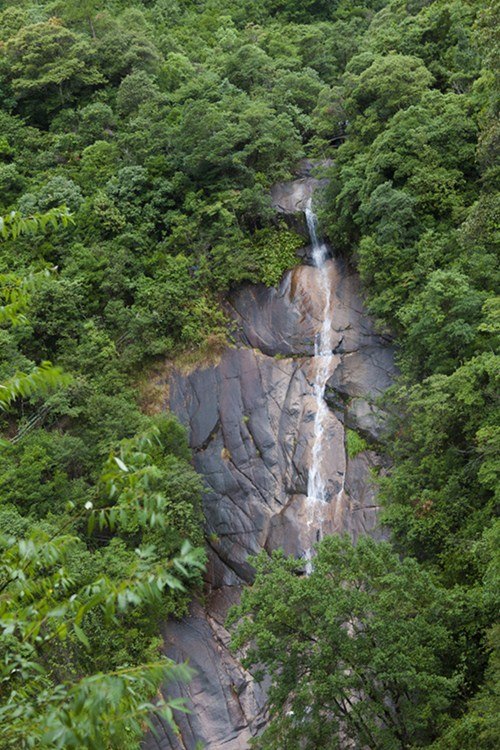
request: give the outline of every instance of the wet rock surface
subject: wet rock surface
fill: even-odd
[[[208,749],[245,750],[265,722],[265,693],[228,649],[229,635],[223,626],[228,606],[238,598],[241,585],[253,578],[248,556],[280,547],[299,557],[316,541],[319,526],[306,499],[315,406],[312,390],[314,339],[323,318],[318,305],[318,269],[303,264],[287,273],[276,290],[254,285],[240,288],[228,299],[228,309],[235,322],[235,344],[225,350],[218,366],[197,369],[187,375],[174,371],[170,385],[170,408],[188,428],[196,468],[205,480],[204,508],[209,549],[206,601],[193,604],[190,617],[164,625],[165,652],[174,659],[188,659],[199,675],[188,686],[170,685],[167,693],[185,696],[192,713],[178,716],[181,737],[175,737],[167,726],[158,725],[158,737],[149,736],[145,748],[194,750],[198,740]],[[328,447],[322,458],[328,470],[327,497],[320,524],[324,533],[377,534],[377,504],[372,472],[383,470],[383,459],[372,449],[351,458],[346,455],[345,427],[357,430],[369,439],[377,439],[383,426],[383,415],[373,401],[389,386],[395,374],[390,341],[378,335],[363,309],[359,280],[341,261],[331,258],[327,270],[334,294],[332,371],[328,383]],[[311,178],[307,176],[272,195],[288,211],[300,210]]]
[[[299,163],[297,173],[298,179],[288,182],[275,183],[271,190],[271,199],[273,207],[280,213],[292,215],[293,214],[304,211],[310,201],[315,190],[322,187],[327,184],[328,180],[321,176],[317,177],[315,173],[320,173],[329,167],[333,164],[333,160],[313,161],[304,159]]]

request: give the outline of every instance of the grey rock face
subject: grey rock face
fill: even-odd
[[[228,308],[238,324],[238,343],[259,349],[270,356],[278,354],[291,355],[312,355],[314,351],[314,338],[323,321],[322,296],[318,288],[318,270],[311,266],[298,266],[285,274],[278,288],[268,288],[262,285],[246,286],[234,293],[228,302]],[[388,341],[375,333],[373,323],[363,308],[359,278],[340,259],[332,258],[326,265],[330,285],[334,292],[332,328],[334,332],[334,350],[343,355],[331,386],[350,395],[380,395],[388,386],[394,374],[393,354]]]
[[[229,635],[222,624],[230,605],[237,601],[239,588],[224,587],[208,598],[203,608],[198,602],[193,604],[190,617],[180,622],[170,622],[162,631],[168,655],[179,662],[188,660],[197,673],[188,686],[180,683],[169,685],[166,691],[170,697],[183,697],[192,709],[192,714],[180,716],[181,736],[177,737],[166,722],[157,722],[157,736],[150,734],[145,745],[151,749],[195,748],[201,737],[204,741],[203,746],[208,750],[241,750],[260,729],[265,721],[265,689],[257,684],[230,653],[228,649]]]
[[[328,180],[318,177],[313,176],[314,171],[323,170],[332,165],[334,161],[327,159],[320,162],[303,159],[298,166],[298,173],[299,179],[287,182],[276,183],[271,190],[271,199],[273,207],[280,213],[292,215],[298,212],[303,212],[311,199],[315,190],[322,187],[327,184]]]
[[[304,211],[310,201],[315,190],[325,184],[325,181],[310,176],[306,176],[292,182],[288,182],[278,183],[272,187],[271,192],[272,205],[279,213],[288,214],[293,214],[302,211]]]
[[[188,428],[196,469],[203,477],[207,488],[203,499],[209,550],[206,602],[193,604],[191,615],[180,622],[169,622],[164,626],[165,652],[175,660],[188,658],[199,674],[189,686],[169,685],[168,693],[185,696],[193,713],[177,717],[182,734],[177,739],[166,726],[158,726],[159,738],[149,737],[144,745],[149,749],[193,750],[198,740],[208,749],[247,750],[250,738],[258,733],[265,722],[265,692],[228,650],[229,635],[223,625],[229,603],[236,601],[242,584],[252,580],[252,568],[247,558],[263,549],[284,548],[287,553],[301,556],[316,541],[319,525],[325,533],[377,534],[377,501],[371,470],[383,470],[383,460],[371,449],[351,459],[346,455],[344,427],[348,426],[376,440],[383,426],[383,415],[373,401],[389,386],[395,373],[390,342],[378,335],[363,309],[359,279],[337,259],[328,260],[329,280],[334,293],[332,373],[328,382],[328,402],[332,405],[327,425],[328,449],[322,457],[328,472],[327,493],[329,500],[322,509],[321,525],[307,500],[307,481],[315,410],[313,361],[314,339],[323,318],[318,290],[318,268],[302,265],[286,273],[278,289],[247,285],[234,292],[227,304],[236,325],[235,345],[225,350],[218,366],[196,370],[188,375],[174,372],[170,385],[170,408]],[[276,186],[272,198],[281,211],[295,211],[303,207],[313,178],[305,177],[288,187]]]

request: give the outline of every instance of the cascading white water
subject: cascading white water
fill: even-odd
[[[307,501],[309,508],[308,526],[314,527],[316,541],[322,537],[322,518],[324,514],[323,506],[329,499],[326,488],[327,484],[323,464],[324,445],[326,428],[328,423],[329,411],[324,398],[327,381],[331,374],[334,356],[332,326],[333,304],[332,290],[328,270],[328,247],[318,238],[316,217],[310,205],[304,210],[312,246],[312,260],[319,274],[318,289],[322,297],[322,315],[321,326],[315,338],[313,364],[313,390],[316,406],[313,429],[313,439],[311,453],[311,463],[308,474]],[[310,560],[311,549],[306,551],[306,558]]]

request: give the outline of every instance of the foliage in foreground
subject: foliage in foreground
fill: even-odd
[[[204,559],[202,551],[179,539],[201,540],[199,505],[201,482],[188,463],[189,453],[182,427],[170,416],[150,420],[147,431],[120,442],[119,452],[112,452],[93,488],[71,481],[78,441],[36,429],[36,415],[9,440],[2,440],[0,448],[4,462],[0,483],[3,498],[0,508],[0,685],[0,747],[121,749],[137,742],[155,714],[173,724],[173,709],[184,710],[183,701],[166,699],[157,692],[166,681],[189,679],[189,668],[160,656],[154,623],[172,611],[180,613],[189,601],[189,588],[198,582]],[[0,408],[12,422],[19,403],[44,401],[54,391],[57,398],[72,382],[72,377],[47,361],[25,373],[18,371],[0,385]],[[2,323],[20,331],[30,324],[27,311],[42,274],[21,278],[12,273],[1,276]],[[4,238],[43,231],[49,222],[56,228],[60,220],[66,225],[66,211],[54,211],[24,219],[14,212],[2,222]],[[51,465],[49,454],[60,447],[72,466],[65,477]]]
[[[124,444],[119,455],[112,455],[102,475],[101,490],[94,503],[89,501],[74,515],[68,514],[64,521],[36,524],[25,535],[3,533],[0,539],[0,627],[2,635],[1,697],[0,701],[1,747],[91,748],[120,748],[139,737],[156,713],[172,723],[172,709],[183,709],[182,701],[160,697],[157,689],[167,681],[189,679],[191,670],[156,654],[155,642],[146,641],[134,660],[129,648],[128,660],[120,665],[120,630],[139,615],[156,619],[165,609],[165,596],[182,597],[190,580],[196,579],[203,566],[203,552],[185,541],[174,558],[166,559],[165,533],[175,528],[174,515],[180,512],[178,505],[172,509],[172,497],[160,469],[152,463],[153,454],[162,448],[159,428]],[[125,544],[117,537],[92,555],[74,532],[83,523],[89,526],[90,542],[99,543],[92,533],[96,522],[102,534],[120,528]],[[86,653],[98,648],[108,671],[86,674]],[[4,510],[0,523],[24,530],[29,523],[13,510]],[[119,663],[114,670],[104,641],[110,638]],[[126,537],[133,538],[135,548],[126,549]],[[154,655],[155,661],[144,660]]]
[[[255,557],[256,577],[254,585],[244,591],[240,605],[232,610],[230,621],[237,624],[232,646],[246,649],[245,665],[257,667],[271,676],[270,701],[271,723],[255,746],[267,750],[337,749],[345,746],[345,739],[371,750],[406,750],[430,745],[441,731],[464,681],[463,654],[469,621],[477,616],[476,605],[463,589],[446,589],[435,575],[423,569],[414,558],[400,559],[387,543],[362,537],[355,547],[348,538],[330,537],[318,544],[312,574],[304,576],[303,561],[284,557],[281,552]],[[489,602],[491,612],[495,602]]]

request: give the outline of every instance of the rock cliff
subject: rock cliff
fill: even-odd
[[[249,741],[265,724],[265,688],[256,684],[228,649],[229,636],[223,624],[229,606],[238,598],[240,587],[253,578],[248,556],[265,549],[284,548],[287,553],[303,556],[314,542],[319,532],[306,498],[315,407],[313,393],[314,339],[323,320],[318,289],[318,268],[302,264],[284,275],[280,287],[243,286],[227,300],[227,308],[235,323],[235,343],[224,351],[218,366],[196,369],[187,376],[174,371],[170,385],[170,408],[188,428],[196,468],[205,481],[204,509],[209,552],[205,600],[193,604],[191,615],[183,621],[166,623],[163,633],[167,655],[178,660],[188,659],[198,673],[189,686],[175,685],[167,687],[169,694],[184,695],[193,713],[179,716],[180,736],[175,738],[168,726],[158,725],[158,737],[150,736],[144,745],[149,748],[194,750],[197,740],[207,749],[246,750]],[[320,522],[324,533],[376,534],[377,505],[371,472],[383,470],[383,461],[373,448],[349,458],[346,448],[345,428],[356,429],[374,447],[384,419],[374,401],[389,386],[395,373],[390,342],[377,334],[363,307],[359,279],[342,261],[332,257],[325,267],[333,293],[332,336],[333,348],[332,371],[326,392],[329,406],[327,450],[323,454],[329,502]],[[274,186],[272,197],[276,210],[293,212],[302,210],[319,182],[306,176],[295,182]]]

